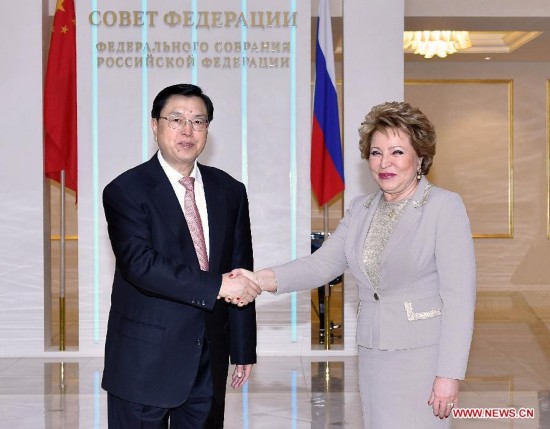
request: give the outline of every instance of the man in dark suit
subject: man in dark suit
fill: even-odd
[[[229,359],[236,365],[231,384],[235,389],[245,383],[256,360],[256,320],[253,300],[261,291],[257,285],[242,277],[233,277],[226,273],[237,267],[252,269],[253,260],[248,203],[245,187],[223,171],[196,163],[205,146],[209,125],[213,118],[213,104],[198,86],[179,84],[164,88],[155,98],[152,109],[152,131],[160,150],[148,161],[120,175],[104,189],[103,200],[109,235],[116,261],[105,349],[105,364],[102,386],[108,393],[108,420],[110,429],[161,429],[169,427],[175,429],[222,428]]]

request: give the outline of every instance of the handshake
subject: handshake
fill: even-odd
[[[239,268],[234,270],[229,273],[223,274],[222,279],[222,284],[218,295],[218,299],[224,298],[226,302],[231,303],[240,307],[244,306],[254,301],[254,299],[264,291],[273,292],[277,290],[276,285],[275,276],[272,270],[266,269],[254,272]]]

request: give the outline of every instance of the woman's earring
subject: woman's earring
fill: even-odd
[[[420,180],[422,176],[420,166],[417,171],[416,178],[418,180]]]

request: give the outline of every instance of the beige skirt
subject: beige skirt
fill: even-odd
[[[438,355],[438,345],[405,350],[389,351],[378,349],[379,337],[379,326],[376,325],[379,318],[378,305],[375,310],[373,332],[373,349],[359,346],[359,389],[361,395],[364,429],[396,429],[400,428],[415,429],[445,429],[450,428],[451,418],[441,419],[433,415],[432,407],[428,405],[433,383],[435,378]]]

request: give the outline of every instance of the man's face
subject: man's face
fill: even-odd
[[[191,173],[195,161],[205,148],[207,138],[208,130],[198,131],[194,130],[191,121],[196,120],[203,120],[207,121],[208,117],[207,109],[203,100],[199,97],[194,96],[190,97],[175,95],[169,98],[159,116],[169,119],[152,119],[152,129],[163,157],[169,164],[183,175],[187,176]],[[174,129],[169,126],[169,120],[173,118],[180,118],[183,126],[178,129]]]

